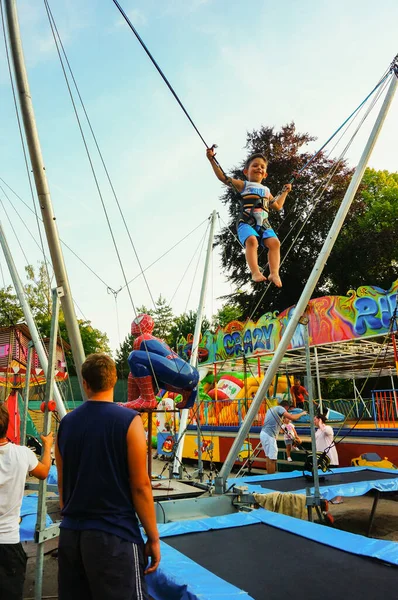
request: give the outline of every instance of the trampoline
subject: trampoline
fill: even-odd
[[[321,496],[329,501],[336,496],[361,496],[373,489],[383,492],[389,492],[398,491],[398,470],[363,467],[348,467],[344,468],[336,468],[326,473],[319,472]],[[238,478],[228,480],[228,485],[240,486],[244,485],[248,487],[249,492],[265,493],[277,491],[282,492],[293,492],[305,495],[307,487],[313,492],[313,484],[298,471],[288,473],[279,473],[272,475],[266,475]]]
[[[157,600],[238,600],[255,599],[278,600],[285,597],[307,600],[317,599],[334,600],[343,593],[351,597],[366,600],[392,595],[398,580],[398,543],[382,540],[370,540],[361,536],[335,530],[319,525],[260,509],[247,513],[239,513],[189,522],[171,523],[160,526],[162,560],[158,570],[147,578],[150,595]]]

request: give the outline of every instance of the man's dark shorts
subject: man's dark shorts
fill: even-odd
[[[69,529],[61,528],[60,532],[58,556],[58,588],[59,600],[148,600],[148,595],[144,577],[144,561],[143,546],[131,543],[116,536],[105,532],[94,530],[77,531]]]
[[[0,600],[22,600],[23,596],[23,590],[26,570],[27,558],[21,543],[15,544],[0,544]]]

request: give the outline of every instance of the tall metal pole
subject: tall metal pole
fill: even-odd
[[[321,413],[323,414],[323,405],[321,389],[320,375],[319,368],[318,355],[317,348],[315,345],[314,349],[315,363],[316,369],[317,387],[319,403],[319,408]]]
[[[48,435],[51,430],[51,422],[52,414],[48,409],[48,402],[52,397],[55,386],[55,368],[59,311],[59,300],[57,288],[52,291],[52,314],[49,353],[48,368],[46,374],[45,404],[43,428],[43,435]],[[47,479],[39,481],[37,518],[36,522],[35,533],[37,543],[35,573],[35,600],[42,600],[43,569],[44,565],[44,541],[40,538],[46,527],[46,517]],[[45,450],[43,444],[42,457]]]
[[[47,372],[48,368],[48,360],[46,351],[43,345],[28,303],[26,299],[21,281],[19,277],[11,254],[8,245],[1,223],[0,224],[0,241],[15,289],[24,314],[25,319],[29,329],[31,337],[35,347],[43,371]],[[56,403],[59,416],[62,419],[66,412],[62,397],[57,386],[54,386],[54,399]]]
[[[293,336],[300,318],[304,312],[318,281],[340,231],[363,176],[367,164],[383,124],[397,87],[397,77],[394,71],[386,96],[358,165],[339,209],[310,276],[277,348],[263,380],[249,409],[245,419],[234,441],[216,481],[216,492],[221,493],[225,488],[226,479],[230,473],[243,442],[247,436],[254,420],[269,388]],[[393,64],[398,69],[398,57]]]
[[[314,490],[314,498],[315,506],[319,506],[320,502],[319,479],[315,432],[314,415],[313,392],[313,386],[311,368],[311,364],[308,327],[308,318],[304,317],[305,323],[303,319],[304,333],[304,341],[306,357],[306,364],[307,384],[309,399],[308,398],[309,408],[311,443],[312,460],[313,468]]]
[[[210,261],[212,254],[215,228],[217,212],[214,210],[211,216],[211,220],[204,271],[195,327],[194,335],[192,345],[192,350],[190,358],[190,364],[196,368],[198,359],[198,349],[200,341],[201,329],[205,306],[206,292],[208,280]],[[176,452],[173,467],[173,474],[178,475],[180,469],[189,411],[188,409],[183,409],[181,413]],[[201,454],[201,440],[200,429],[198,425],[198,434],[197,438],[198,448],[198,467],[200,477],[203,469]],[[198,395],[197,402],[197,418],[199,421],[199,415],[200,399]]]
[[[26,70],[20,33],[16,4],[16,0],[4,0],[6,13],[11,54],[14,68],[15,78],[28,148],[39,202],[58,289],[62,287],[63,293],[61,303],[77,373],[83,398],[84,394],[81,375],[81,367],[85,358],[81,337],[74,309],[72,297],[61,247],[43,160]]]

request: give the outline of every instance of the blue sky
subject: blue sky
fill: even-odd
[[[322,144],[373,87],[398,51],[396,31],[398,8],[396,1],[295,1],[274,2],[255,0],[246,3],[229,0],[122,0],[122,4],[208,143],[218,143],[218,158],[226,171],[243,160],[246,133],[263,125],[279,127],[294,119],[298,128],[318,137],[313,149]],[[209,216],[215,207],[225,221],[227,214],[219,199],[223,187],[212,174],[203,145],[130,30],[126,26],[111,0],[65,0],[50,4],[141,261],[144,268]],[[114,290],[124,283],[83,147],[42,3],[20,0],[18,6],[29,77],[45,163],[60,235]],[[84,315],[98,328],[107,332],[113,349],[127,333],[134,314],[126,289],[118,295],[117,312],[114,298],[100,282],[65,249],[65,258],[75,300]],[[23,161],[2,43],[0,53],[0,176],[30,204],[30,195]],[[205,225],[147,273],[152,296],[171,298],[205,231]],[[397,171],[398,98],[396,98],[370,163],[375,168]],[[137,262],[91,143],[105,201],[129,279],[139,273]],[[184,280],[171,304],[176,314],[197,306],[204,256],[203,252],[191,293],[194,266]],[[214,259],[207,305],[208,317],[222,304],[216,298],[232,290],[221,271],[217,254]],[[0,193],[29,261],[37,265],[41,254],[7,201]],[[0,216],[20,272],[26,263],[1,205]],[[141,277],[130,286],[135,305],[151,305],[151,298]],[[363,128],[349,155],[350,164],[355,165],[375,115]],[[33,234],[37,237],[34,217],[15,199],[11,200]],[[6,282],[10,281],[2,255],[0,258]]]

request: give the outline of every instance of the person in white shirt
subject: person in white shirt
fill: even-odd
[[[317,428],[315,435],[317,452],[323,452],[325,451],[330,460],[330,465],[335,467],[339,465],[339,460],[336,446],[334,442],[334,433],[332,427],[326,424],[326,416],[322,414],[319,414],[314,417],[314,423]],[[338,496],[330,501],[334,504],[339,504],[343,502],[342,497]]]
[[[29,448],[11,443],[6,436],[9,422],[9,414],[5,405],[0,403],[0,597],[9,600],[22,600],[27,558],[20,542],[19,526],[21,505],[23,499],[26,477],[28,473],[40,479],[45,479],[49,472],[51,464],[51,450],[53,439],[53,433],[41,437],[44,449],[42,460],[38,461],[37,457]]]

